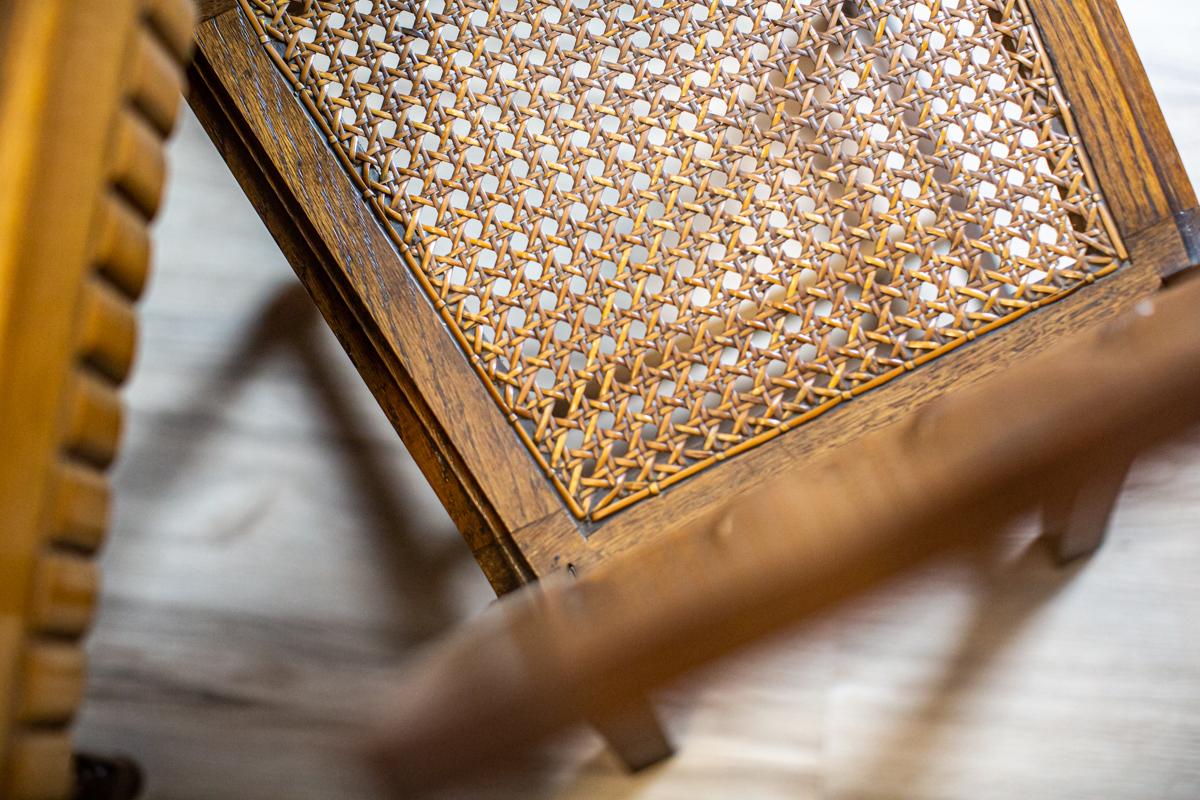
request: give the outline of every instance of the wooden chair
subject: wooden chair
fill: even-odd
[[[1123,474],[1137,453],[1200,421],[1200,280],[1193,279],[1029,362],[936,401],[908,419],[862,437],[854,446],[794,468],[745,493],[705,520],[687,524],[633,552],[620,555],[575,580],[554,580],[515,593],[415,661],[407,680],[398,687],[374,756],[390,786],[412,792],[494,771],[520,750],[570,724],[612,714],[664,682],[758,637],[815,616],[834,603],[956,545],[982,542],[1019,514],[1038,508],[1052,509],[1061,526],[1046,529],[1059,556],[1075,557],[1099,547],[1117,491],[1109,477]]]
[[[80,640],[93,614],[99,588],[94,556],[104,537],[109,499],[105,470],[114,457],[122,422],[116,389],[129,372],[135,344],[133,304],[144,284],[149,260],[148,225],[158,206],[164,167],[163,140],[173,126],[184,81],[183,63],[190,49],[195,12],[188,0],[0,0],[0,172],[6,179],[0,198],[0,559],[0,798],[60,798],[135,789],[129,769],[83,758],[73,763],[68,726],[84,692],[84,655]]]
[[[828,537],[799,557],[788,528],[761,508],[763,526],[725,570],[723,546],[747,526],[712,523],[737,495],[814,464],[837,470],[855,450],[894,458],[886,429],[944,394],[1018,366],[1043,379],[1052,369],[1031,357],[1072,333],[1134,307],[1196,258],[1195,200],[1112,0],[1067,5],[1043,0],[754,2],[749,13],[719,5],[429,2],[415,12],[391,0],[206,2],[191,79],[191,104],[445,504],[498,593],[540,580],[579,581],[580,593],[551,588],[548,614],[514,611],[535,665],[548,642],[598,676],[612,642],[634,641],[628,678],[600,678],[579,697],[548,670],[555,711],[515,717],[528,739],[581,714],[594,720],[633,767],[658,759],[670,750],[639,693],[693,663],[834,599],[824,590],[756,619],[767,598],[830,574],[872,579],[894,567],[868,554],[922,526],[935,502],[964,514],[982,475],[1011,481],[1013,509],[1030,498],[1013,458],[1042,471],[1055,455],[1043,446],[990,465],[935,459],[899,509],[883,509],[870,487],[829,513]],[[3,775],[14,795],[53,796],[69,789],[69,746],[62,729],[80,682],[76,645],[43,654],[44,631],[61,644],[84,628],[95,582],[86,558],[103,514],[98,468],[111,459],[117,409],[107,380],[123,375],[109,316],[129,320],[125,305],[100,301],[88,264],[132,298],[144,269],[144,230],[161,182],[154,154],[169,123],[188,15],[169,0],[106,4],[107,23],[92,5],[7,1],[1,8],[6,87],[2,115],[6,164],[22,190],[6,194],[3,270],[3,401],[4,471],[2,509],[14,533],[5,549],[3,672]],[[660,617],[631,615],[627,603],[669,549],[743,605],[718,610],[665,575]],[[1064,555],[1092,546],[1117,467],[1100,480],[1036,486],[1078,534]],[[623,637],[574,638],[554,602],[612,600],[614,622],[646,620]],[[1120,430],[1132,407],[1124,403],[1099,425],[1056,439],[1066,457],[1088,451],[1095,430]],[[523,678],[492,664],[497,707],[529,695]],[[897,553],[897,566],[946,540],[935,526]],[[695,654],[675,648],[711,622],[718,635]],[[646,635],[683,618],[690,623],[650,649]],[[1148,333],[1136,352],[1164,377]],[[63,159],[65,124],[86,140]],[[1119,464],[1148,440],[1134,439],[1105,463]],[[1186,329],[1168,355],[1191,357]],[[29,324],[56,296],[66,309]],[[753,542],[782,563],[767,573]],[[984,445],[1004,430],[967,428]],[[17,224],[46,217],[57,210],[56,226]],[[55,70],[16,69],[55,58]],[[1126,397],[1149,402],[1141,382]]]
[[[1197,257],[1196,201],[1114,1],[1064,3],[1053,0],[822,0],[794,3],[555,2],[238,0],[208,3],[191,77],[191,105],[444,503],[498,594],[553,576],[584,576],[622,554],[628,571],[677,527],[694,531],[739,493],[823,460],[948,393],[1019,366],[1066,336],[1134,307]],[[670,752],[646,705],[632,703],[599,721],[629,765],[642,766]],[[1068,514],[1064,556],[1086,549],[1123,472],[1057,489],[1056,510],[1094,493],[1095,520]]]

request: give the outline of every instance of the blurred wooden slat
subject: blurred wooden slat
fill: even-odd
[[[1063,510],[1064,528],[1047,532],[1059,540],[1055,551],[1066,561],[1098,547],[1132,457],[1200,424],[1200,280],[1192,277],[1114,322],[1087,330],[1008,372],[941,399],[912,418],[863,437],[854,448],[835,453],[752,489],[703,522],[683,525],[658,541],[570,580],[549,581],[514,594],[422,655],[396,689],[394,704],[376,752],[379,767],[402,796],[459,779],[465,774],[494,772],[501,760],[575,722],[619,713],[627,703],[696,667],[780,629],[809,619],[913,565],[962,544],[983,545],[1002,525],[1046,501]]]

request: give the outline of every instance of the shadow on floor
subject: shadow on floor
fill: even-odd
[[[326,342],[323,319],[301,286],[289,285],[266,305],[251,333],[238,344],[196,392],[197,406],[151,421],[145,439],[153,443],[182,423],[189,427],[185,445],[172,453],[172,459],[138,470],[139,456],[133,447],[125,454],[134,473],[130,476],[148,496],[168,496],[170,488],[189,473],[189,469],[204,456],[206,442],[224,427],[221,416],[204,411],[203,402],[215,396],[232,398],[270,357],[293,358],[300,367],[298,378],[305,381],[338,434],[331,438],[330,456],[339,460],[357,494],[357,508],[368,521],[361,532],[391,580],[387,582],[400,626],[390,633],[392,646],[399,650],[410,648],[449,628],[458,618],[448,580],[452,571],[471,557],[468,550],[454,531],[438,536],[419,535],[412,525],[415,517],[406,488],[409,479],[397,473],[388,462],[388,452],[373,439],[354,404],[353,386],[347,386]]]

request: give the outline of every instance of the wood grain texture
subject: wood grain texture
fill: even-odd
[[[1102,42],[1108,51],[1116,71],[1120,77],[1139,133],[1147,145],[1155,164],[1155,175],[1161,184],[1170,209],[1177,215],[1195,209],[1197,205],[1196,192],[1184,166],[1155,94],[1116,0],[1089,0],[1098,23]],[[1108,152],[1102,148],[1101,158],[1109,158]]]
[[[187,118],[171,159],[175,181],[160,224],[157,269],[144,306],[143,347],[132,388],[125,455],[118,461],[115,537],[106,556],[106,595],[92,643],[92,680],[78,736],[87,748],[135,753],[148,767],[151,798],[208,800],[218,774],[223,797],[275,799],[284,784],[295,798],[372,798],[375,789],[345,752],[374,714],[400,657],[429,632],[485,607],[493,596],[437,500],[329,334],[317,331],[321,352],[353,412],[350,429],[329,413],[323,392],[288,345],[251,348],[276,295],[294,284],[294,275],[193,119]],[[1191,632],[1199,606],[1195,520],[1200,513],[1200,438],[1192,437],[1136,466],[1117,508],[1109,542],[1092,560],[1063,572],[1051,567],[1030,523],[1012,529],[999,560],[933,567],[842,612],[828,622],[753,651],[667,694],[667,718],[682,751],[663,767],[631,780],[587,732],[515,767],[515,775],[461,796],[480,798],[887,798],[891,800],[1059,800],[1065,796],[1193,799],[1200,791],[1200,643]],[[1194,53],[1200,30],[1189,2],[1150,0],[1122,6],[1189,169],[1200,167],[1200,65]],[[367,497],[359,465],[364,460],[379,464],[388,491]],[[1155,246],[1178,256],[1179,236],[1167,230]],[[293,337],[287,314],[270,324]]]
[[[199,6],[199,17],[201,21],[223,14],[232,10],[236,7],[236,0],[200,0],[198,4]]]
[[[253,169],[239,172],[239,179],[260,181],[264,188],[249,192],[252,198],[286,198],[286,216],[260,202],[266,220],[278,220],[276,238],[298,244],[295,234],[283,229],[287,216],[306,221],[311,228],[303,242],[308,255],[296,254],[302,270],[318,269],[330,289],[316,288],[311,292],[351,309],[390,381],[399,389],[388,403],[405,402],[437,447],[438,457],[427,470],[435,486],[448,481],[462,488],[442,490],[467,493],[483,515],[495,515],[487,529],[472,522],[464,531],[483,530],[492,541],[468,543],[479,553],[494,543],[503,549],[506,534],[563,507],[453,342],[410,272],[319,136],[240,14],[228,14],[203,25],[198,36],[197,82],[229,98],[223,112],[253,156],[240,162]],[[200,118],[213,121],[218,114],[208,106]],[[294,133],[289,137],[275,136],[278,127]],[[510,577],[496,577],[498,585],[511,581]],[[437,464],[453,465],[449,475]],[[245,92],[245,85],[255,85],[257,92]]]
[[[1133,457],[1200,424],[1200,281],[1188,281],[1145,301],[1118,320],[1083,331],[1035,358],[964,391],[953,392],[921,412],[756,487],[710,516],[572,579],[544,583],[516,594],[417,657],[398,691],[376,753],[379,768],[402,796],[459,781],[466,772],[486,774],[528,746],[586,717],[608,718],[668,680],[749,642],[809,619],[922,561],[964,546],[983,547],[1006,522],[1044,504],[1069,509],[1046,533],[1063,561],[1097,548]]]
[[[1137,238],[1129,244],[1134,259],[1132,267],[1035,313],[1014,324],[922,367],[919,371],[881,387],[788,434],[692,478],[659,497],[639,504],[594,530],[585,540],[550,519],[536,527],[515,532],[514,537],[538,574],[548,574],[571,565],[580,570],[650,540],[679,523],[709,513],[739,491],[805,460],[851,445],[859,436],[913,413],[942,394],[966,386],[1005,369],[1086,326],[1124,310],[1159,286],[1157,271],[1148,259],[1140,258],[1145,249]]]
[[[414,410],[406,432],[443,496],[465,499],[479,509],[454,511],[475,552],[492,554],[488,563],[509,565],[491,575],[495,586],[513,585],[513,574],[543,575],[599,561],[663,530],[667,524],[703,512],[747,484],[748,476],[766,477],[911,411],[920,402],[1015,362],[1069,332],[1124,308],[1157,286],[1158,278],[1188,263],[1187,249],[1172,248],[1155,224],[1173,217],[1172,201],[1185,206],[1188,197],[1173,146],[1162,125],[1148,123],[1145,136],[1131,122],[1136,112],[1150,119],[1157,111],[1153,96],[1139,80],[1126,85],[1123,72],[1134,68],[1137,55],[1108,56],[1108,46],[1088,49],[1089,36],[1098,37],[1103,20],[1086,4],[1044,10],[1034,4],[1039,25],[1067,67],[1059,70],[1076,116],[1091,114],[1081,131],[1122,231],[1128,234],[1133,263],[1121,272],[857,399],[781,437],[728,460],[596,525],[575,521],[517,440],[510,420],[493,404],[427,302],[408,268],[341,171],[329,148],[307,122],[285,79],[268,59],[239,12],[210,21],[201,32],[199,67],[209,93],[194,97],[204,120],[226,119],[224,135],[208,121],[219,143],[236,131],[245,152],[236,173],[300,273],[327,309],[338,303],[350,306],[351,314],[326,312],[331,321],[352,319],[370,340],[356,361],[402,389],[392,393]],[[312,228],[297,236],[287,218]],[[1153,247],[1134,240],[1154,229]],[[1104,34],[1125,47],[1118,30]],[[382,390],[384,407],[397,403]],[[470,418],[469,427],[451,421]]]
[[[1115,0],[1086,0],[1064,3],[1047,0],[1028,0],[1060,78],[1071,109],[1121,233],[1131,236],[1197,205],[1195,195]]]
[[[375,345],[380,336],[372,319],[363,310],[355,311],[312,254],[322,251],[327,264],[335,258],[319,245],[319,237],[305,226],[306,217],[287,194],[275,191],[279,179],[265,181],[253,178],[264,174],[226,111],[231,100],[222,90],[202,56],[193,71],[192,101],[207,131],[255,207],[324,316],[410,451],[420,456],[427,477],[498,593],[506,592],[528,580],[528,568],[509,543],[503,528],[475,483],[436,427],[428,425],[431,412],[421,396],[413,390],[402,365],[389,355],[390,350]]]
[[[164,142],[179,104],[182,67],[192,10],[187,0],[129,0],[73,3],[6,0],[0,8],[5,27],[0,63],[0,167],[8,182],[0,202],[0,520],[0,796],[17,800],[73,796],[70,725],[83,691],[83,637],[95,613],[100,580],[94,557],[106,528],[107,488],[103,471],[115,455],[122,424],[117,387],[131,368],[135,340],[134,287],[144,276],[146,230],[162,191]],[[110,198],[124,198],[116,216]]]
[[[208,800],[217,774],[226,798],[274,800],[285,784],[297,798],[374,798],[378,794],[351,754],[414,642],[486,607],[493,596],[439,503],[334,339],[317,321],[318,351],[352,414],[331,416],[323,390],[293,346],[316,312],[273,314],[278,293],[294,290],[295,276],[194,120],[188,118],[171,157],[177,173],[159,230],[159,262],[143,308],[144,349],[131,387],[129,428],[118,470],[115,534],[105,558],[105,598],[91,645],[91,682],[78,737],[89,749],[133,753],[147,766],[150,798]],[[1200,646],[1189,630],[1200,603],[1194,576],[1200,564],[1193,523],[1200,500],[1200,439],[1194,436],[1136,466],[1117,509],[1109,541],[1096,557],[1064,572],[1053,567],[1032,523],[1013,527],[995,559],[935,566],[840,612],[830,621],[755,650],[659,697],[680,752],[663,766],[631,779],[586,730],[517,765],[509,777],[458,795],[465,798],[901,798],[905,800],[1057,800],[1070,796],[1191,798],[1199,780],[1194,745],[1200,735]],[[387,491],[366,494],[360,464],[377,464]],[[258,345],[263,329],[274,331],[273,346]]]
[[[525,12],[469,20],[470,5],[411,20],[399,4],[320,3],[308,17],[289,6],[243,0],[245,16],[395,244],[489,391],[575,516],[595,522],[785,432],[1116,269],[1124,255],[1023,4],[970,0],[924,10],[911,0],[848,5],[842,0],[817,0],[790,8],[783,19],[754,0],[731,29],[726,9],[673,30],[671,8],[648,13],[646,47],[604,49],[607,66],[589,77],[565,75],[582,55],[625,43],[632,32],[596,6],[565,11],[559,26],[534,23],[529,34],[500,43]],[[623,89],[619,73],[653,63],[655,52],[670,63],[648,93]],[[741,67],[718,71],[719,52],[691,45],[706,26],[724,29],[723,51]],[[530,71],[517,81],[481,79],[525,60]],[[410,46],[429,54],[395,70],[393,49]],[[913,76],[931,74],[933,84],[914,92]],[[572,49],[556,44],[565,31],[579,34]],[[1017,233],[1034,248],[1018,259]],[[740,99],[717,120],[712,115],[736,94]],[[806,146],[808,120],[823,120]],[[971,93],[986,91],[994,100],[970,103]],[[441,84],[469,89],[439,96]],[[809,57],[822,66],[796,70]],[[1050,263],[1055,277],[1037,280]]]

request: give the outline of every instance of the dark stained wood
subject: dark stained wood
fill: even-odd
[[[523,572],[514,552],[506,546],[506,532],[565,509],[473,372],[397,252],[292,95],[289,87],[262,50],[240,14],[229,14],[202,25],[198,38],[200,53],[194,68],[193,104],[225,155],[241,148],[247,153],[231,160],[234,171],[293,264],[336,328],[364,330],[349,350],[357,363],[368,365],[368,381],[378,396],[388,387],[383,406],[402,424],[398,429],[440,495],[453,501],[449,508],[495,585],[507,587]],[[289,130],[289,137],[277,137],[276,130]]]
[[[863,434],[904,418],[941,395],[1006,369],[1078,331],[1128,308],[1161,286],[1155,258],[1186,258],[1173,227],[1169,224],[1148,249],[1140,237],[1128,242],[1133,257],[1131,265],[1103,280],[928,364],[912,374],[891,382],[783,436],[699,474],[655,498],[640,503],[593,530],[585,542],[548,519],[513,535],[538,574],[572,565],[578,570],[594,565],[617,553],[653,539],[675,525],[712,511],[738,492],[793,466],[848,446]]]
[[[1197,199],[1195,190],[1189,179],[1141,60],[1134,45],[1116,0],[1089,0],[1099,24],[1101,41],[1106,47],[1123,86],[1125,95],[1130,105],[1138,131],[1148,148],[1155,165],[1157,177],[1162,186],[1170,208],[1177,214],[1197,207]],[[1095,158],[1106,158],[1104,143],[1096,142],[1101,151]]]
[[[847,597],[960,544],[982,546],[1004,523],[1049,499],[1066,501],[1081,510],[1072,555],[1089,546],[1116,493],[1113,488],[1134,456],[1200,422],[1200,282],[1187,282],[1139,305],[1120,320],[1092,327],[1036,358],[862,439],[855,447],[826,453],[808,465],[798,465],[702,520],[676,529],[653,544],[605,563],[577,580],[554,580],[541,590],[525,589],[425,655],[398,694],[379,753],[379,766],[402,790],[456,778],[582,718],[618,711],[625,701],[743,644],[814,616]],[[1098,479],[1091,496],[1075,487]]]
[[[1189,266],[1200,264],[1200,209],[1192,208],[1176,214],[1175,221],[1180,237],[1187,252]],[[1167,273],[1163,277],[1170,277],[1172,273]]]
[[[1134,113],[1126,92],[1134,92],[1140,114],[1156,109],[1152,95],[1124,87],[1120,70],[1133,68],[1130,54],[1119,65],[1102,49],[1084,47],[1101,23],[1088,7],[1044,9],[1032,3],[1052,53],[1082,51],[1061,77],[1086,144],[1103,142],[1110,133],[1118,138],[1112,147],[1088,147],[1133,261],[1117,274],[940,359],[778,439],[730,460],[599,524],[580,524],[569,514],[512,433],[509,422],[484,391],[408,273],[408,269],[308,121],[285,80],[261,52],[239,13],[226,15],[205,25],[199,38],[202,55],[198,75],[206,87],[192,102],[212,132],[211,93],[224,92],[224,134],[215,134],[245,188],[333,325],[369,331],[355,358],[393,419],[406,415],[409,421],[397,424],[432,481],[497,586],[509,586],[527,562],[528,577],[591,564],[655,536],[674,523],[706,512],[755,478],[768,476],[905,415],[933,397],[986,376],[1086,325],[1112,315],[1158,287],[1160,277],[1191,262],[1173,219],[1172,202],[1188,203],[1190,196],[1179,184],[1178,156],[1152,123],[1146,129],[1157,137],[1149,144],[1129,122]],[[247,155],[236,160],[229,155],[229,132],[236,132]],[[352,312],[330,310],[335,302],[320,296],[335,297]],[[415,341],[428,357],[414,359]],[[1160,173],[1171,181],[1169,193],[1160,181]]]
[[[236,0],[199,0],[198,4],[199,20],[203,21],[222,14],[226,13],[235,9],[237,5]]]
[[[498,594],[510,591],[528,579],[527,568],[514,548],[504,546],[503,530],[462,465],[451,462],[453,451],[437,441],[436,433],[424,423],[429,413],[419,395],[409,397],[399,387],[401,378],[393,377],[392,368],[403,377],[403,368],[375,347],[367,331],[375,325],[367,314],[356,314],[314,259],[324,246],[312,232],[304,234],[305,214],[289,207],[289,198],[274,191],[279,181],[264,179],[263,167],[253,159],[242,138],[225,113],[229,99],[221,100],[219,83],[212,83],[210,65],[202,56],[193,64],[190,101],[209,135],[358,370],[437,493]]]
[[[1197,205],[1197,200],[1115,0],[1028,0],[1095,172],[1122,234],[1130,237]]]
[[[1164,278],[1194,262],[1193,238],[1179,222],[1189,220],[1196,202],[1114,5],[1105,0],[1060,4],[1045,0],[1029,1],[1058,72],[1071,114],[1131,260],[1115,273],[765,444],[722,463],[598,523],[579,522],[565,506],[455,342],[389,236],[239,12],[220,15],[201,27],[192,103],[231,168],[447,508],[498,593],[561,571],[582,574],[633,548],[646,547],[679,526],[716,512],[746,488],[846,449],[864,435],[908,417],[934,399],[1014,367],[1079,330],[1120,313],[1157,290]]]
[[[353,187],[319,138],[297,135],[315,130],[303,119],[304,110],[290,98],[280,76],[261,51],[240,14],[230,14],[204,25],[199,36],[200,52],[195,61],[193,103],[203,124],[409,449],[452,516],[494,589],[502,594],[535,577],[522,554],[513,546],[509,531],[521,520],[553,520],[565,525],[572,518],[436,316],[435,311],[366,206],[355,199]],[[614,749],[635,769],[670,753],[665,737],[652,715],[622,719]],[[260,87],[259,93],[232,92],[229,76]],[[310,177],[303,168],[318,158],[326,159],[320,176]],[[297,133],[294,139],[275,137],[276,125]],[[286,142],[308,151],[291,154],[281,145]]]
[[[1135,260],[1155,264],[1164,281],[1177,273],[1188,269],[1195,262],[1191,257],[1177,220],[1173,218],[1164,218],[1131,239]]]

